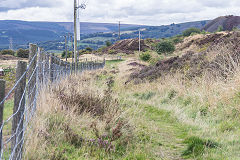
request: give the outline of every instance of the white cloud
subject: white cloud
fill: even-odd
[[[96,22],[112,22],[123,21],[123,23],[143,24],[152,25],[158,25],[183,22],[190,21],[210,19],[216,18],[216,17],[230,14],[239,15],[240,7],[237,6],[238,0],[88,0],[87,9],[81,12],[81,21]],[[0,5],[0,19],[11,19],[35,21],[72,21],[73,17],[73,0],[9,0],[1,0]],[[4,10],[1,12],[1,7]]]

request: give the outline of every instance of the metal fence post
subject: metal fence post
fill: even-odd
[[[4,106],[4,102],[1,101],[3,101],[3,100],[5,96],[5,86],[6,82],[4,80],[0,79],[0,103],[2,102],[2,104],[0,104],[0,122],[0,126],[2,126],[3,122],[3,114]],[[0,136],[0,152],[2,148],[1,149],[2,145],[2,131],[1,129]]]
[[[15,160],[21,160],[22,156],[22,147],[23,139],[22,141],[23,135],[23,127],[24,117],[25,103],[26,75],[20,80],[20,81],[18,85],[15,90],[14,99],[14,105],[13,114],[15,114],[14,118],[13,116],[12,129],[12,142],[11,146],[12,152],[12,159]],[[16,82],[20,79],[26,70],[27,67],[27,63],[26,62],[18,61],[16,72]]]

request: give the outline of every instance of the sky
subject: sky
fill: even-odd
[[[219,16],[230,15],[240,15],[240,4],[239,0],[86,0],[87,6],[86,10],[82,10],[80,14],[82,22],[91,22],[114,23],[118,21],[127,24],[163,25],[174,23],[180,23],[192,21],[207,20],[213,19]],[[73,21],[73,0],[0,0],[0,20],[14,20],[37,21],[69,22]]]

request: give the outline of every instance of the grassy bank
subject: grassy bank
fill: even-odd
[[[213,160],[238,159],[240,156],[238,151],[240,147],[239,138],[240,134],[239,129],[239,77],[237,75],[226,83],[219,80],[207,79],[203,77],[193,80],[185,80],[182,75],[178,74],[164,78],[162,78],[150,83],[134,84],[125,84],[129,74],[135,67],[128,65],[134,61],[127,58],[122,61],[108,61],[105,69],[101,71],[93,72],[78,76],[73,76],[60,82],[60,84],[46,89],[41,96],[36,118],[30,139],[27,142],[26,159],[122,159],[126,160],[165,159],[204,159]]]

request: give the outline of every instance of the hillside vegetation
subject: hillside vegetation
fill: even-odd
[[[222,32],[210,34],[196,34],[186,37],[177,37],[181,40],[174,43],[175,51],[168,54],[158,54],[155,50],[156,44],[143,53],[151,55],[148,60],[139,57],[139,53],[131,54],[115,53],[122,56],[124,60],[108,60],[104,70],[93,72],[87,72],[81,75],[73,75],[63,80],[58,84],[53,84],[44,89],[39,100],[37,115],[29,138],[27,142],[26,159],[73,159],[80,160],[85,159],[154,160],[164,159],[175,160],[183,159],[212,160],[238,160],[240,156],[239,148],[240,124],[240,93],[240,62],[238,42],[240,38],[240,32]],[[153,45],[162,41],[148,41]],[[165,41],[175,41],[176,36]]]

